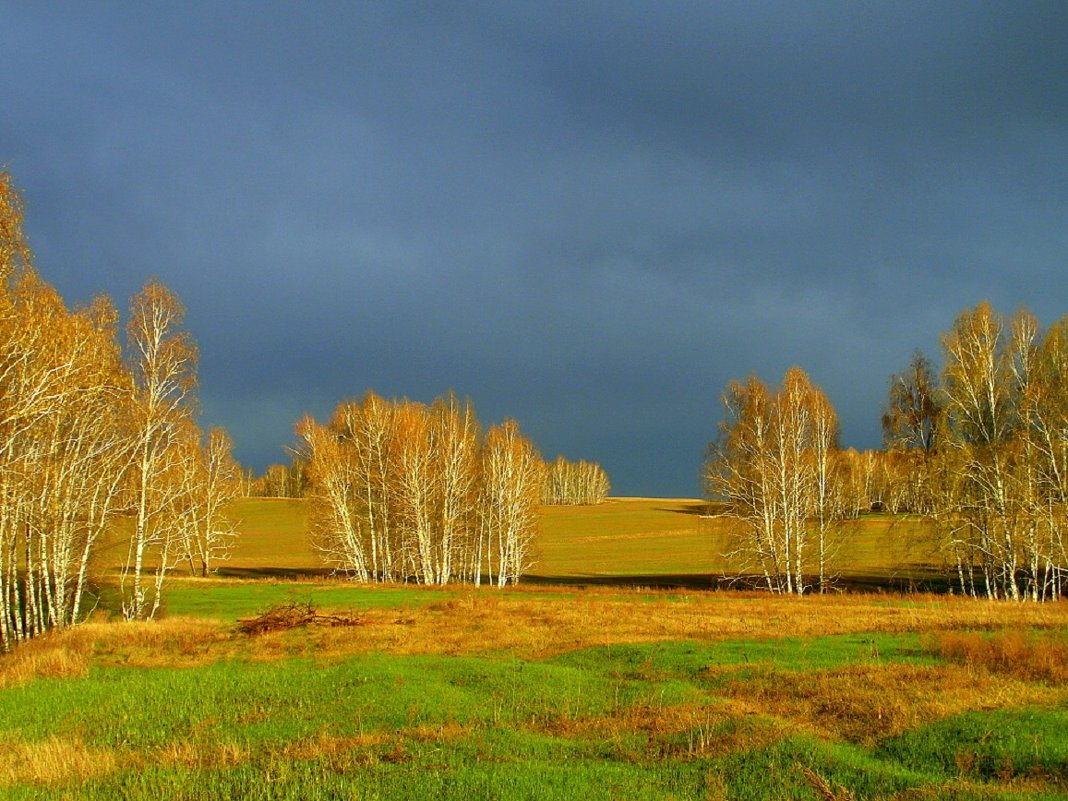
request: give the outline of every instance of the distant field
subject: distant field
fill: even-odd
[[[712,521],[701,518],[708,505],[700,500],[684,499],[613,498],[597,506],[547,506],[542,508],[541,531],[536,549],[537,563],[532,572],[540,577],[597,578],[622,576],[708,574],[716,568],[718,561],[712,535]]]
[[[232,510],[233,516],[240,521],[240,534],[232,556],[223,566],[229,572],[269,575],[273,570],[287,573],[321,570],[324,565],[308,539],[308,517],[306,501],[296,499],[250,498],[239,501]]]
[[[710,515],[708,502],[694,499],[618,498],[592,507],[544,507],[538,553],[540,560],[531,573],[549,580],[556,578],[603,580],[620,577],[659,580],[711,580],[724,575],[730,567],[721,555],[730,550],[728,518]],[[835,536],[833,560],[845,581],[855,584],[896,583],[930,579],[940,568],[940,558],[925,527],[915,522],[872,514],[847,523]]]
[[[708,503],[697,499],[613,498],[598,506],[548,506],[542,508],[541,529],[535,550],[536,563],[529,576],[532,581],[599,582],[625,580],[631,583],[675,583],[709,585],[728,568],[721,556],[727,548],[727,520],[707,516]],[[838,536],[836,559],[845,582],[852,585],[891,584],[907,589],[911,580],[928,582],[940,573],[940,558],[923,525],[889,516],[870,515],[847,524]],[[221,566],[223,575],[252,576],[288,576],[320,573],[323,566],[308,540],[306,504],[300,499],[245,499],[235,504],[234,515],[241,520],[241,534],[231,559]]]

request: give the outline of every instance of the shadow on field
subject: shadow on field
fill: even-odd
[[[730,590],[764,589],[766,586],[760,576],[755,575],[730,578],[707,574],[665,574],[612,576],[608,575],[590,576],[559,576],[529,574],[522,576],[521,583],[540,586],[595,587],[628,587],[632,588]],[[932,573],[923,577],[905,576],[890,577],[884,574],[855,574],[837,578],[833,583],[833,592],[876,594],[885,592],[902,593],[927,593],[944,594],[953,590],[950,579]],[[805,576],[806,585],[813,587],[818,586],[818,576]]]
[[[714,505],[707,502],[696,502],[674,507],[656,507],[654,511],[674,513],[691,516],[706,516],[712,512]]]
[[[667,588],[715,589],[721,586],[719,577],[704,574],[671,574],[608,576],[560,576],[529,574],[524,574],[520,580],[521,584],[576,587],[580,589],[587,586],[606,587],[637,587],[663,589]]]
[[[549,575],[533,573],[522,576],[521,584],[540,586],[587,587],[625,587],[630,588],[727,590],[765,589],[761,576],[751,575],[728,578],[711,574],[567,575]],[[862,593],[926,593],[945,594],[955,589],[950,578],[928,569],[919,566],[911,575],[888,576],[884,573],[852,574],[838,577],[833,583],[833,592]],[[286,581],[319,580],[336,575],[328,568],[253,567],[219,567],[216,576],[246,579],[270,579]],[[806,584],[811,587],[818,586],[818,576],[805,576]],[[486,575],[485,580],[489,583],[493,579]]]
[[[947,594],[955,591],[951,578],[933,573],[926,573],[921,576],[888,576],[884,574],[857,574],[840,578],[834,583],[837,589],[861,593],[877,593],[882,592]]]
[[[313,578],[325,578],[333,575],[332,569],[325,567],[320,568],[310,567],[297,568],[281,567],[259,567],[253,568],[229,567],[221,566],[214,575],[221,577],[226,577],[250,579],[271,579],[294,580]]]

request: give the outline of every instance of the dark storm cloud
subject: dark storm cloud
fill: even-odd
[[[1064,313],[1068,150],[1068,7],[1055,3],[483,3],[436,7],[429,4],[1,4],[0,156],[27,195],[30,231],[43,274],[73,301],[104,290],[121,302],[152,274],[180,292],[201,350],[204,422],[230,427],[241,458],[258,467],[278,459],[299,414],[327,415],[338,399],[367,389],[428,400],[451,387],[472,397],[484,420],[516,416],[545,452],[601,460],[621,493],[695,494],[699,461],[719,415],[717,398],[728,379],[754,372],[773,382],[792,364],[801,364],[836,402],[847,445],[874,446],[885,382],[917,346],[937,353],[939,334],[960,310],[986,297],[1006,312],[1026,303],[1047,323]]]

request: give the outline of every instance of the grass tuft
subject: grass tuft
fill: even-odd
[[[1013,629],[991,633],[972,631],[949,631],[936,634],[930,649],[944,659],[973,668],[980,668],[995,674],[1011,676],[1026,681],[1040,681],[1056,684],[1068,681],[1068,639],[1063,632],[1026,632]]]
[[[99,778],[112,772],[117,764],[111,749],[90,747],[79,741],[53,736],[34,742],[8,741],[0,743],[4,753],[0,763],[0,787],[22,784],[57,786],[76,780]]]

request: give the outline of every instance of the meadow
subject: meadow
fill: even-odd
[[[306,536],[303,504],[278,500],[242,501],[243,537],[218,579],[174,577],[162,621],[122,624],[106,620],[106,594],[93,622],[28,643],[0,660],[0,798],[506,799],[1050,799],[1068,797],[1068,613],[1066,604],[996,604],[945,595],[891,591],[894,580],[916,589],[938,572],[937,554],[921,529],[889,518],[863,519],[841,541],[852,567],[842,571],[843,592],[800,599],[711,588],[722,569],[716,543],[722,524],[698,501],[629,498],[590,508],[545,510],[536,575],[516,588],[357,586],[324,577]],[[323,618],[254,635],[242,622],[287,603],[314,608]]]
[[[728,549],[728,522],[703,500],[694,499],[612,498],[596,506],[542,506],[540,531],[535,548],[535,565],[525,577],[525,583],[685,586],[698,587],[726,586],[725,573],[728,566],[721,554]],[[847,522],[835,538],[839,585],[906,589],[944,587],[944,569],[938,549],[921,525],[908,519],[874,514]],[[230,560],[220,565],[222,575],[239,577],[308,576],[325,572],[307,536],[307,512],[303,501],[288,499],[247,499],[238,502],[233,514],[242,521],[240,544]],[[107,565],[114,568],[116,554],[112,550]]]

